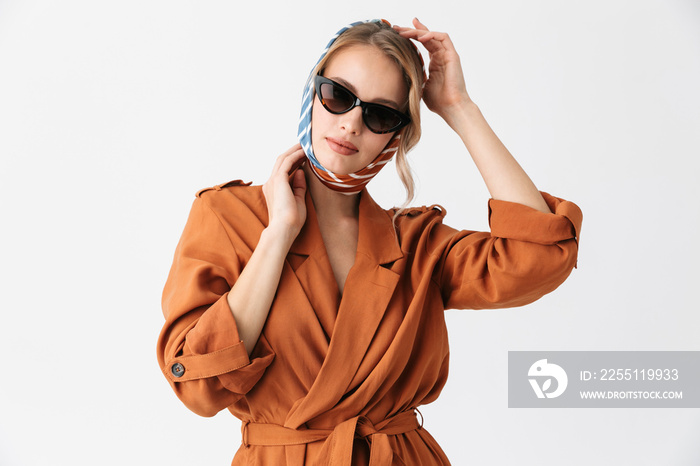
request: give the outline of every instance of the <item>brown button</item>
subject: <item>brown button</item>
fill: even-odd
[[[178,378],[183,376],[185,372],[185,367],[180,363],[176,363],[171,366],[171,372],[173,376]]]

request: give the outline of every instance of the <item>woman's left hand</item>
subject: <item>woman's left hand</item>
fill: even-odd
[[[393,26],[402,37],[416,40],[422,44],[429,53],[428,79],[423,90],[423,99],[430,110],[438,114],[447,120],[451,112],[458,107],[470,102],[470,98],[467,92],[460,59],[450,38],[447,33],[431,31],[416,18],[412,21],[415,28]]]

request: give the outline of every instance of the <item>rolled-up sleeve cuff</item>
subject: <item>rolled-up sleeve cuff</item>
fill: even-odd
[[[492,236],[544,244],[552,244],[571,239],[578,240],[582,223],[582,212],[576,204],[541,192],[545,201],[553,213],[545,213],[524,205],[512,202],[492,199],[489,200],[489,223]]]
[[[228,305],[226,293],[204,312],[193,329],[188,333],[183,354],[170,360],[163,368],[164,375],[172,382],[184,382],[197,379],[214,377],[236,372],[235,379],[241,378],[247,380],[238,384],[247,386],[249,379],[258,380],[274,358],[274,353],[268,345],[257,345],[252,362],[248,355],[244,344],[240,339],[235,320]],[[265,348],[262,355],[259,347]]]
[[[250,361],[242,341],[239,343],[215,352],[204,354],[194,354],[172,359],[164,370],[166,377],[173,382],[184,382],[192,380],[212,377],[234,371],[250,364]]]

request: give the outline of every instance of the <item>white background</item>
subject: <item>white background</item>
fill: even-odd
[[[507,352],[511,350],[700,350],[698,313],[700,101],[700,3],[694,0],[532,1],[400,1],[310,2],[156,1],[0,0],[0,287],[0,465],[229,464],[240,441],[239,423],[225,411],[213,418],[199,418],[179,403],[156,365],[155,342],[162,323],[160,293],[196,190],[238,178],[264,183],[275,157],[294,143],[301,91],[308,72],[331,35],[349,21],[380,17],[405,26],[415,14],[432,29],[449,32],[460,52],[470,93],[493,127],[542,190],[574,201],[585,211],[578,268],[556,292],[525,308],[495,311],[447,312],[452,351],[451,377],[439,401],[422,409],[426,426],[456,465],[700,465],[700,411],[696,409],[507,409]],[[414,204],[442,204],[448,211],[446,223],[459,228],[486,229],[487,190],[454,132],[425,110],[423,139],[411,155],[420,188]],[[369,185],[374,198],[385,207],[402,203],[403,194],[392,164]]]

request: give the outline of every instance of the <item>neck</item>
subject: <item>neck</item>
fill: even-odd
[[[360,194],[347,195],[333,190],[323,185],[307,164],[306,163],[303,168],[305,172],[307,183],[318,217],[325,220],[347,218],[357,218],[359,214],[359,206]]]

